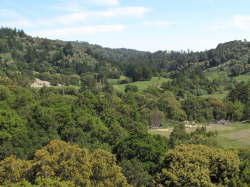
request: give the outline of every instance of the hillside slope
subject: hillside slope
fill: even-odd
[[[104,60],[96,58],[93,55],[86,53],[84,49],[72,46],[71,42],[65,42],[58,40],[52,40],[41,38],[34,38],[24,33],[25,31],[1,27],[0,32],[0,70],[6,72],[7,70],[18,71],[25,71],[29,70],[39,72],[49,72],[52,74],[60,73],[61,74],[76,74],[80,75],[87,72],[98,72],[99,68],[106,72],[108,75],[112,72],[119,71],[118,69],[113,67],[107,59]]]

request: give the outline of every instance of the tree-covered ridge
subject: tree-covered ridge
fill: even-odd
[[[49,72],[52,74],[58,73],[67,75],[76,74],[80,75],[87,72],[97,72],[101,71],[105,72],[106,76],[116,76],[112,74],[120,74],[120,70],[115,67],[111,63],[110,59],[102,59],[102,57],[93,56],[93,55],[82,49],[72,46],[71,42],[66,43],[62,41],[56,40],[51,40],[40,38],[33,38],[27,35],[22,31],[16,31],[16,29],[4,28],[2,27],[0,30],[0,58],[1,62],[0,66],[0,70],[5,71],[9,70],[14,71],[26,71]]]
[[[72,42],[72,45],[77,47],[82,48],[85,50],[90,49],[94,52],[92,53],[98,53],[96,54],[101,55],[120,62],[124,62],[128,60],[130,56],[137,56],[145,54],[146,52],[136,50],[132,49],[120,48],[111,48],[103,47],[99,45],[95,44],[96,45],[90,44],[87,42],[81,42],[75,41],[77,42]]]
[[[104,48],[98,45],[92,45],[86,42],[73,42],[73,45],[85,49],[85,50],[90,49],[95,53],[102,56],[111,58],[120,62],[126,63],[126,66],[121,69],[129,76],[132,77],[133,71],[132,74],[130,68],[133,69],[140,67],[155,67],[157,72],[168,72],[183,69],[194,69],[197,67],[201,67],[202,70],[222,64],[230,60],[233,60],[232,65],[239,64],[243,64],[238,62],[242,56],[249,54],[249,42],[236,41],[226,42],[227,43],[220,44],[214,49],[199,52],[195,52],[188,49],[187,51],[182,50],[178,51],[173,51],[169,50],[163,51],[158,51],[154,53],[137,51],[136,50],[126,49],[123,48],[119,49]]]
[[[127,60],[128,64],[125,70],[127,76],[132,76],[135,68],[144,67],[151,67],[153,72],[156,71],[159,73],[162,72],[169,72],[182,69],[189,70],[193,70],[199,67],[203,70],[209,68],[218,66],[230,61],[229,69],[229,73],[233,75],[238,75],[244,71],[248,72],[248,56],[250,52],[250,47],[249,42],[236,41],[226,42],[227,43],[220,44],[214,49],[198,52],[194,52],[189,50],[185,51],[158,51],[154,53],[148,53],[138,56],[132,56]],[[246,56],[247,60],[241,60],[242,56]]]

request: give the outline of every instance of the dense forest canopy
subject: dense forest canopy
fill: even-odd
[[[80,42],[68,42],[30,37],[22,30],[1,27],[0,32],[0,185],[7,186],[140,186],[236,186],[244,187],[250,185],[250,152],[250,148],[230,149],[224,149],[218,140],[218,131],[208,131],[206,124],[191,133],[187,133],[185,125],[182,121],[188,120],[203,124],[223,119],[233,122],[237,121],[250,120],[250,82],[239,82],[234,78],[241,74],[248,74],[250,60],[248,59],[250,43],[246,42],[235,41],[219,44],[216,48],[202,52],[184,51],[159,51],[154,53],[123,49],[111,49]],[[139,92],[138,87],[132,83],[139,81],[150,81],[153,77],[161,78],[165,76],[169,80],[158,86],[150,86],[146,89]],[[164,136],[149,134],[148,128],[163,128],[167,125],[171,125],[172,130],[168,138]],[[51,82],[52,87],[45,87],[36,88],[29,86],[37,79]],[[126,84],[124,91],[117,91],[107,78],[118,79],[118,84]],[[202,96],[225,91],[229,92],[224,99]],[[217,77],[208,80],[207,73],[218,71],[212,68],[218,68],[220,72]],[[127,77],[120,80],[121,75]]]

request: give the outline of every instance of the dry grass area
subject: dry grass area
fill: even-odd
[[[160,135],[169,137],[169,136],[173,129],[173,127],[170,127],[165,129],[160,129],[154,130],[156,129],[151,129],[148,131],[152,134],[160,134]],[[186,130],[189,134],[190,133],[196,130],[196,128],[201,127],[201,125],[184,125],[186,126]]]
[[[36,78],[34,82],[29,86],[34,87],[43,87],[45,85],[47,87],[51,87],[50,82],[46,81],[43,81]]]
[[[249,147],[250,145],[250,123],[233,123],[235,124],[227,125],[208,125],[207,127],[207,131],[213,131],[217,130],[218,132],[218,136],[217,138],[221,145],[225,148],[230,148]],[[168,128],[166,129],[150,130],[148,131],[152,134],[160,134],[160,135],[169,137],[170,134],[173,128]],[[197,127],[193,127],[189,128],[186,128],[186,131],[189,133],[196,130]]]

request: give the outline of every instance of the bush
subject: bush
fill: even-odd
[[[131,82],[131,80],[127,78],[125,79],[121,79],[117,80],[117,84],[127,84]]]
[[[202,89],[198,89],[197,92],[197,96],[206,95],[209,93],[207,91]]]
[[[184,145],[178,146],[174,149],[169,151],[166,156],[163,162],[160,166],[160,172],[156,176],[154,182],[155,186],[161,186],[159,185],[170,186],[213,186],[216,184],[222,185],[226,185],[229,179],[239,176],[239,167],[240,161],[237,153],[230,150],[224,150],[217,148],[210,148],[204,145],[190,145]]]
[[[149,170],[156,166],[160,161],[162,156],[167,152],[167,147],[166,143],[162,137],[158,135],[152,135],[147,132],[138,130],[135,130],[127,136],[123,138],[118,142],[114,148],[114,152],[120,161],[124,159],[130,160],[134,158],[135,158],[139,159],[147,170]]]
[[[138,92],[139,91],[137,86],[135,85],[131,85],[129,84],[125,86],[125,92],[131,91],[132,92]]]

